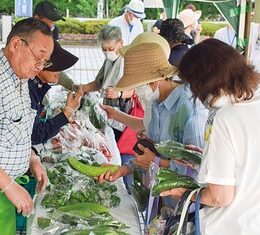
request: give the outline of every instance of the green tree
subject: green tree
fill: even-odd
[[[117,16],[122,14],[125,6],[126,5],[129,3],[129,0],[116,0],[118,1],[111,0],[107,0],[105,1],[109,1],[109,18],[112,18],[117,17]]]
[[[201,2],[197,2],[185,0],[181,1],[180,2],[180,10],[184,9],[186,5],[191,4],[192,4],[197,8],[195,9],[200,10],[202,11],[202,15],[201,19],[208,20],[208,19],[212,20],[216,19],[220,17],[220,14],[216,7],[211,3]]]
[[[1,0],[0,9],[0,13],[5,13],[9,15],[10,15],[14,13],[14,5],[15,5],[13,0]]]

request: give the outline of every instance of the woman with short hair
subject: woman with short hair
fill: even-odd
[[[201,203],[205,205],[202,221],[202,234],[218,235],[223,234],[235,235],[244,234],[260,234],[260,219],[259,215],[260,205],[258,202],[260,195],[258,188],[260,184],[259,159],[259,150],[260,128],[259,124],[260,116],[260,92],[259,87],[260,79],[260,75],[255,72],[252,66],[247,64],[246,60],[233,48],[225,43],[215,39],[208,39],[193,47],[186,53],[181,62],[179,75],[182,80],[188,82],[194,98],[199,99],[202,103],[209,108],[210,112],[206,128],[206,136],[207,144],[204,150],[202,162],[198,178],[199,182],[206,187],[201,192]],[[181,197],[186,190],[182,188],[177,188],[160,194],[164,196],[172,195]]]

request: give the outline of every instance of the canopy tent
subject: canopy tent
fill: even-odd
[[[163,0],[164,6],[167,16],[167,18],[176,18],[178,14],[180,2],[180,0]]]
[[[247,0],[190,0],[193,1],[204,2],[213,3],[219,11],[221,14],[231,26],[232,26],[235,31],[237,35],[237,48],[241,51],[243,51],[247,44],[248,38],[247,40],[245,36],[246,20],[246,14],[248,10],[247,5]]]
[[[246,13],[248,9],[247,6],[247,0],[191,0],[189,1],[205,2],[214,4],[221,14],[226,20],[233,28],[235,31],[237,35],[237,48],[241,51],[243,51],[247,43],[247,39],[245,39],[246,16]],[[179,8],[180,0],[163,0],[167,15],[168,18],[173,18],[177,16]]]

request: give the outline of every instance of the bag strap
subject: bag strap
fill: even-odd
[[[160,158],[156,156],[154,160],[154,165],[153,163],[154,171],[153,169],[151,178],[152,177],[150,186],[149,199],[147,211],[146,221],[146,225],[149,225],[151,217],[153,207],[154,209],[154,203],[155,201],[156,205],[157,208],[158,200],[154,200],[157,198],[152,196],[152,189],[155,183],[155,177],[159,169],[159,166]]]
[[[200,189],[197,193],[197,195],[195,203],[195,231],[194,235],[198,235],[202,234],[200,232],[200,218],[199,214],[200,206],[200,195],[201,191]]]
[[[187,213],[190,203],[192,196],[196,193],[200,193],[198,192],[202,189],[200,188],[196,188],[198,189],[195,189],[192,191],[191,192],[187,198],[184,204],[180,219],[179,225],[178,227],[177,234],[175,235],[181,235],[181,231],[184,223],[185,217]]]

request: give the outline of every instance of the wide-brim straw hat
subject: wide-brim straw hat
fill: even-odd
[[[153,32],[145,32],[140,34],[128,45],[123,47],[119,50],[120,55],[121,54],[124,58],[124,56],[128,50],[134,46],[138,45],[142,43],[155,43],[160,44],[167,58],[169,58],[171,50],[170,49],[169,44],[165,38],[158,34]]]
[[[188,26],[193,24],[196,23],[197,19],[198,21],[202,14],[203,13],[199,10],[195,11],[193,11],[190,9],[186,9],[182,11],[181,11],[178,16],[177,18],[181,20],[183,22],[184,26],[184,28],[188,27]]]
[[[142,43],[138,45],[131,47],[126,53],[124,59],[124,70],[122,78],[120,79],[115,88],[119,91],[123,91],[129,89],[133,89],[137,87],[157,81],[172,77],[173,75],[177,73],[177,68],[173,66],[169,63],[167,58],[162,47],[158,44],[149,42],[150,43]]]

